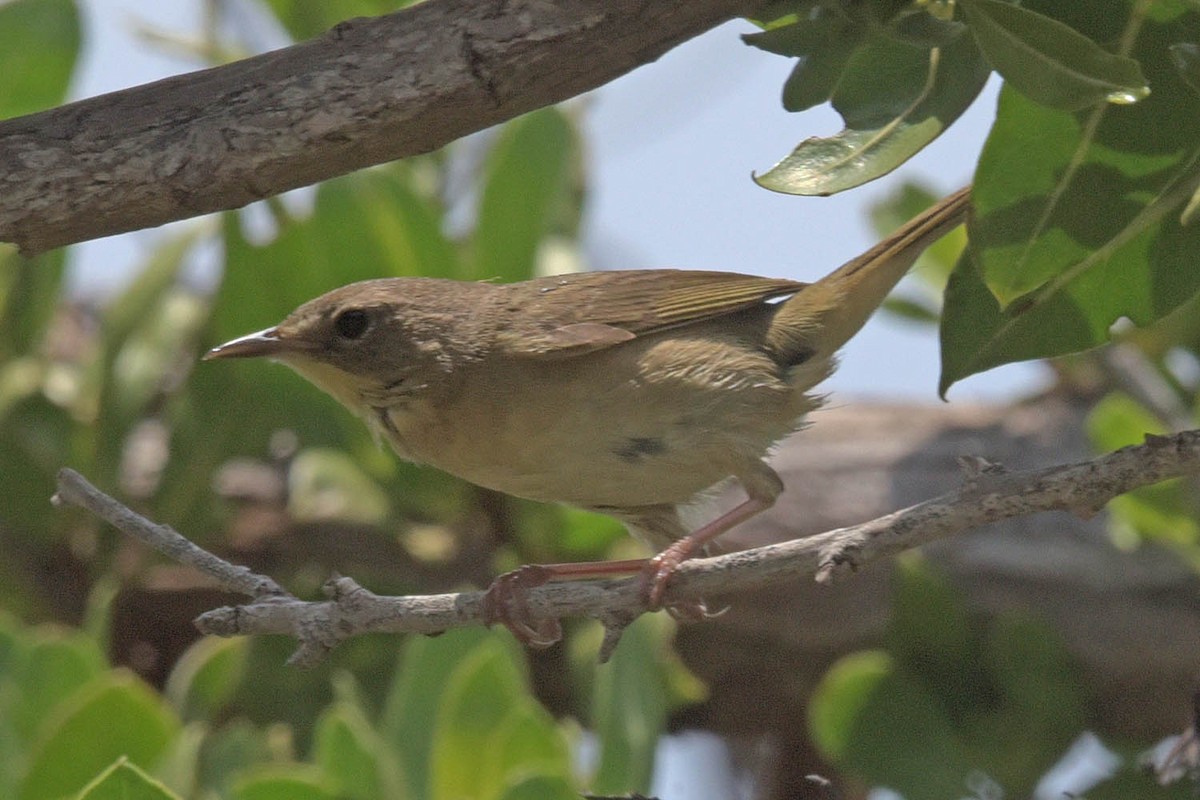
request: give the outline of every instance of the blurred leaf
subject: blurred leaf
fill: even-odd
[[[48,800],[77,792],[95,775],[122,756],[144,768],[153,767],[180,729],[179,720],[152,690],[130,673],[118,669],[96,679],[64,706],[60,705],[42,728],[44,734],[34,751],[20,793],[21,800]]]
[[[1188,498],[1189,484],[1178,481],[1170,481],[1142,488],[1113,499],[1107,507],[1110,526],[1118,543],[1127,544],[1145,539],[1182,548],[1195,561],[1199,559],[1193,548],[1200,540],[1200,523],[1196,520],[1194,498]],[[1087,416],[1087,433],[1095,449],[1105,452],[1144,442],[1146,435],[1165,433],[1162,423],[1151,413],[1131,398],[1115,391],[1101,399]]]
[[[493,735],[494,745],[485,752],[482,759],[492,774],[497,775],[506,787],[533,774],[568,781],[571,775],[571,758],[566,739],[548,712],[530,694],[508,714]]]
[[[430,756],[428,797],[432,800],[457,800],[461,798],[487,800],[498,796],[505,789],[498,776],[479,768],[493,744],[495,734],[502,722],[529,697],[526,678],[512,651],[492,636],[478,646],[455,668],[446,684],[436,715]]]
[[[810,729],[818,748],[840,768],[855,772],[870,784],[886,786],[908,797],[962,797],[965,777],[972,767],[952,726],[935,699],[924,688],[900,671],[884,652],[866,651],[843,657],[829,669],[814,692],[809,706]]]
[[[506,788],[498,800],[579,800],[580,795],[565,778],[543,775],[526,776]]]
[[[305,764],[272,764],[256,768],[236,780],[232,794],[233,800],[338,800],[336,792],[331,786],[328,778],[319,768]]]
[[[990,71],[970,37],[961,37],[945,47],[928,50],[876,36],[857,49],[846,66],[832,96],[833,105],[843,118],[846,128],[831,138],[813,138],[799,144],[791,154],[755,180],[767,189],[794,194],[827,195],[857,186],[890,172],[932,141],[970,105],[985,83]]]
[[[1002,0],[961,0],[973,37],[987,59],[1008,83],[1034,101],[1054,108],[1071,111],[1101,102],[1130,103],[1145,97],[1150,90],[1136,60],[1108,53],[1093,41],[1059,21]]]
[[[961,260],[948,289],[942,328],[942,390],[963,377],[1000,364],[1082,350],[1108,342],[1110,326],[1122,316],[1143,327],[1168,314],[1200,290],[1200,226],[1180,227],[1177,215],[1200,181],[1199,152],[1193,132],[1200,128],[1200,97],[1180,78],[1168,48],[1182,36],[1200,38],[1200,14],[1190,8],[1168,24],[1139,19],[1132,55],[1139,61],[1155,92],[1133,106],[1102,105],[1076,115],[1038,105],[1012,89],[1002,89],[996,121],[980,159],[973,195],[976,213],[970,230],[972,257]],[[1050,7],[1072,26],[1097,42],[1120,39],[1128,22],[1102,3],[1053,4],[1031,2],[1034,11]]]
[[[995,711],[979,717],[977,725],[968,727],[966,734],[977,757],[976,764],[1016,796],[1031,796],[1039,780],[1057,763],[1068,746],[1088,725],[1088,699],[1079,674],[1056,630],[1044,622],[1011,614],[998,617],[989,628],[985,649],[986,667],[1002,698]]]
[[[293,38],[300,41],[320,35],[341,21],[359,17],[379,16],[412,4],[413,0],[342,0],[334,4],[319,0],[265,0],[266,4]]]
[[[550,107],[523,116],[502,127],[487,159],[472,246],[474,257],[470,279],[516,282],[533,277],[538,247],[548,230],[554,204],[563,197],[577,144],[574,127],[561,110]]]
[[[372,727],[361,708],[345,700],[336,702],[318,720],[314,737],[313,759],[337,785],[338,796],[354,800],[374,800],[378,798],[401,800],[406,796],[403,778],[400,773],[397,760],[388,752],[381,737]]]
[[[381,724],[382,733],[400,760],[403,774],[409,783],[409,796],[415,798],[429,798],[431,752],[436,720],[448,679],[464,658],[495,636],[483,628],[465,628],[448,632],[436,638],[412,636],[404,642],[391,690],[385,703]]]
[[[31,741],[39,731],[39,727],[51,716],[57,707],[84,686],[107,670],[107,663],[103,653],[95,641],[79,633],[44,625],[33,630],[15,660],[11,676],[15,691],[15,701],[12,711],[12,720],[17,730],[25,741]]]
[[[164,697],[184,720],[213,718],[230,701],[243,677],[246,661],[248,638],[235,638],[205,637],[194,642],[176,662],[169,675],[163,691]]]
[[[656,746],[666,727],[667,716],[673,705],[670,674],[675,664],[670,640],[673,627],[662,615],[643,615],[624,631],[621,642],[609,662],[596,666],[591,705],[591,727],[599,736],[600,752],[599,763],[591,784],[592,791],[603,796],[648,791],[653,769]]]
[[[356,462],[343,451],[330,448],[309,448],[299,452],[288,468],[288,511],[296,521],[311,521],[332,519],[378,525],[386,521],[389,514],[390,502],[378,484],[360,469]]]
[[[1200,44],[1186,42],[1169,45],[1169,50],[1174,64],[1185,83],[1200,94]]]
[[[82,790],[76,800],[179,800],[179,796],[170,791],[160,782],[148,775],[125,758],[121,757]]]
[[[905,672],[922,676],[923,683],[950,688],[943,700],[950,714],[961,714],[965,708],[981,703],[987,693],[980,671],[978,656],[979,645],[972,632],[963,598],[944,580],[936,576],[918,555],[898,560],[892,617],[887,634],[888,651]]]
[[[14,246],[0,244],[0,364],[18,355],[36,353],[49,324],[59,306],[62,279],[65,269],[67,249],[60,248],[32,258],[21,257]],[[6,7],[0,6],[0,19]]]
[[[10,0],[0,4],[0,119],[25,115],[57,105],[65,98],[68,85],[80,47],[80,26],[78,12],[73,0]]]
[[[231,794],[233,785],[246,769],[267,759],[270,755],[265,733],[245,719],[237,719],[211,732],[202,742],[199,761],[198,782],[200,786],[226,797]]]

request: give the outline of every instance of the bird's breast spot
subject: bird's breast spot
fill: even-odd
[[[668,448],[664,440],[658,437],[630,437],[623,440],[612,448],[612,452],[625,463],[636,464],[647,458],[665,454]]]

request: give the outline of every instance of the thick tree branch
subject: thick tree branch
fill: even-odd
[[[537,108],[584,93],[658,57],[676,45],[757,6],[749,0],[611,0],[430,0],[391,15],[351,20],[310,41],[220,67],[198,71],[0,123],[0,241],[15,242],[26,255],[68,244],[231,208],[379,163],[430,151],[463,136]]]
[[[717,557],[685,562],[671,581],[668,601],[683,601],[805,578],[822,581],[897,552],[1008,518],[1056,509],[1089,516],[1114,497],[1144,485],[1200,472],[1200,431],[1192,430],[1166,437],[1148,436],[1144,444],[1122,449],[1089,461],[1013,473],[981,460],[966,464],[967,479],[963,488],[868,522],[800,539]],[[271,580],[258,576],[249,585],[244,569],[230,564],[214,569],[208,553],[201,568],[233,591],[266,597],[256,603],[213,610],[196,619],[201,631],[214,635],[288,634],[302,642],[292,662],[313,665],[341,640],[364,632],[431,633],[482,622],[481,591],[414,597],[376,596],[347,578],[336,577],[327,584],[328,602],[305,602],[285,594],[257,589]],[[609,631],[602,658],[614,648],[622,628],[644,611],[637,579],[548,584],[530,591],[529,608],[534,616],[555,618],[581,616],[600,619]],[[58,500],[82,506],[170,556],[179,549],[176,532],[137,516],[87,483],[78,473],[64,469],[59,476]]]

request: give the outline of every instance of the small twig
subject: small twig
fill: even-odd
[[[256,574],[245,567],[235,565],[198,546],[170,527],[155,523],[138,514],[98,489],[76,471],[64,468],[57,475],[57,493],[50,500],[55,505],[67,503],[86,509],[123,532],[159,551],[176,562],[193,567],[216,580],[223,588],[261,600],[273,597],[290,597],[291,595],[270,577]]]
[[[803,578],[825,582],[865,564],[917,546],[1004,519],[1055,509],[1087,517],[1098,512],[1109,500],[1132,489],[1200,471],[1200,431],[1192,430],[1169,436],[1147,436],[1145,442],[1088,461],[1028,471],[1008,472],[998,465],[975,463],[961,489],[859,525],[713,558],[687,560],[672,578],[666,601],[671,604]],[[209,611],[195,621],[200,630],[214,635],[289,634],[302,642],[292,663],[314,665],[342,639],[366,633],[432,633],[482,623],[482,591],[389,598],[372,594],[348,578],[338,577],[327,583],[328,602],[306,602],[289,597],[270,580],[234,566],[193,545],[171,529],[148,522],[98,491],[72,470],[61,471],[58,498],[88,508],[116,526],[178,560],[198,567],[231,588],[267,600]],[[644,612],[638,578],[618,580],[553,583],[531,589],[527,604],[534,618],[590,617],[604,620],[613,640],[622,623]]]

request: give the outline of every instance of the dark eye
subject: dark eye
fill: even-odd
[[[342,339],[355,340],[363,336],[369,327],[369,318],[367,312],[361,309],[348,309],[339,313],[334,319],[333,324],[336,334]]]

